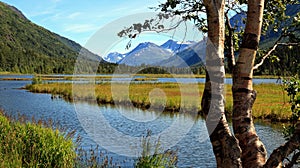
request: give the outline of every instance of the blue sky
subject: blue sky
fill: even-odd
[[[129,40],[124,39],[110,38],[111,35],[116,35],[116,33],[126,26],[128,26],[132,23],[145,18],[141,17],[144,12],[155,12],[148,7],[156,7],[160,2],[164,2],[164,0],[89,0],[85,1],[81,0],[2,0],[2,1],[14,6],[23,12],[25,16],[33,22],[47,29],[77,42],[91,50],[98,53],[98,52],[108,52],[108,50],[114,50],[125,53],[124,46]],[[169,32],[171,33],[157,35],[156,33],[143,35],[132,44],[134,46],[143,41],[150,41],[161,44],[168,39],[175,33]],[[89,43],[90,39],[94,37],[98,32],[97,39],[98,37],[101,42],[110,40],[109,45],[106,45],[105,51],[103,49],[97,50],[92,48]],[[199,37],[194,34],[196,33],[189,33],[192,35],[185,40],[199,40]],[[181,32],[177,36],[177,40],[184,38],[180,36]]]

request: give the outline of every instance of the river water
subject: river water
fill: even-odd
[[[51,119],[56,122],[67,131],[76,130],[78,135],[82,138],[81,146],[87,149],[91,146],[99,145],[101,149],[106,152],[108,156],[113,158],[114,163],[123,167],[132,167],[136,156],[140,155],[141,151],[140,143],[142,138],[148,130],[152,131],[152,138],[153,144],[159,136],[164,149],[170,148],[178,151],[178,167],[216,167],[215,161],[211,146],[203,119],[194,117],[187,114],[177,114],[163,113],[152,111],[145,111],[137,109],[119,106],[103,105],[100,106],[91,102],[75,102],[71,103],[61,99],[54,99],[48,94],[38,94],[19,89],[32,81],[8,81],[0,80],[0,108],[4,109],[9,115],[16,116],[19,114],[27,116],[29,118],[33,117],[36,119]],[[256,122],[256,129],[263,142],[264,142],[269,153],[276,147],[283,143],[284,139],[280,131],[271,127]]]

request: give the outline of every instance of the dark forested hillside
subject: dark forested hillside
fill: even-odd
[[[82,51],[82,47],[75,42],[47,30],[33,23],[29,20],[17,9],[4,3],[0,2],[0,71],[4,71],[22,73],[73,73],[74,65],[79,52]],[[90,58],[100,60],[100,57],[84,49],[83,48],[85,54]],[[105,64],[104,67],[109,68],[104,71],[112,71],[113,65],[103,61],[100,65]]]

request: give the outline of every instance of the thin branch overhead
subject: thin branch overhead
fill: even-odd
[[[300,43],[276,43],[267,53],[267,54],[263,56],[260,62],[253,67],[253,70],[257,70],[261,65],[263,65],[264,62],[266,58],[270,56],[272,53],[273,52],[275,51],[277,47],[281,45],[282,46],[300,46]]]
[[[263,65],[264,62],[266,58],[267,58],[275,51],[278,46],[300,46],[300,43],[298,42],[294,43],[296,42],[281,43],[283,42],[280,41],[286,37],[289,37],[293,35],[289,32],[285,33],[281,34],[281,35],[275,42],[273,46],[262,58],[259,63],[254,66],[253,69],[253,70],[257,70],[261,65]]]

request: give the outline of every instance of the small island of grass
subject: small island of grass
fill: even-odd
[[[48,93],[54,95],[59,95],[69,101],[78,100],[88,101],[91,100],[96,100],[100,104],[113,104],[117,103],[126,105],[126,104],[131,103],[136,107],[144,109],[151,107],[158,108],[165,107],[164,110],[170,112],[179,112],[180,110],[191,113],[201,113],[201,98],[204,84],[189,84],[167,83],[131,83],[129,86],[129,101],[126,97],[126,87],[121,83],[115,83],[112,85],[109,81],[96,84],[78,84],[74,85],[71,83],[57,83],[43,84],[27,85],[26,89],[32,92],[41,93]],[[287,95],[280,84],[258,84],[253,86],[258,95],[253,108],[253,117],[257,119],[269,119],[275,121],[287,121],[291,114]],[[230,116],[232,109],[232,98],[231,85],[227,84],[226,87],[226,105],[225,109],[228,116]],[[150,94],[155,89],[159,89],[163,91],[166,97],[165,104],[161,94]],[[112,88],[118,88],[117,94],[112,95]]]

